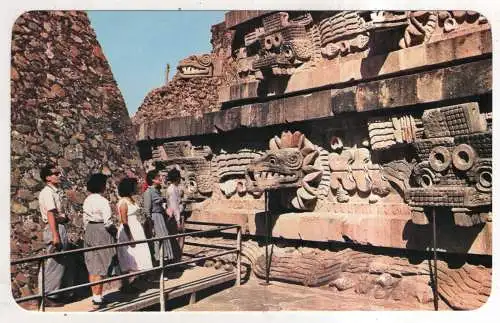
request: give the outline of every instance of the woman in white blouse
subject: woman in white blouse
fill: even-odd
[[[106,186],[107,176],[103,174],[93,174],[87,183],[87,190],[91,193],[85,200],[83,204],[83,219],[85,232],[84,235],[84,247],[93,247],[103,245],[113,244],[116,233],[116,228],[113,223],[112,218],[111,208],[107,199],[101,195],[105,192]],[[114,248],[109,248],[86,252],[85,255],[85,261],[89,276],[89,281],[94,282],[102,279],[106,276],[111,266],[112,260],[116,253]],[[102,297],[103,283],[91,287],[93,296],[92,301],[94,305],[100,307],[104,305],[105,303]]]

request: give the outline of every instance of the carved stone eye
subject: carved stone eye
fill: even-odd
[[[285,57],[289,59],[294,57],[294,53],[292,47],[288,44],[286,44],[282,46],[282,52]]]
[[[198,189],[197,186],[197,184],[195,180],[196,179],[190,178],[188,182],[188,191],[191,193],[196,193]]]
[[[276,158],[272,157],[269,159],[269,162],[270,164],[275,165],[277,162]]]

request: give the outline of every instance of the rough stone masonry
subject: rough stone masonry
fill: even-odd
[[[17,258],[38,255],[43,247],[40,214],[38,208],[37,195],[44,185],[39,176],[39,168],[48,161],[57,162],[65,172],[62,186],[71,222],[71,240],[78,245],[83,228],[80,209],[86,194],[86,180],[91,173],[101,171],[112,176],[107,194],[112,203],[116,201],[116,182],[129,171],[141,176],[142,169],[135,147],[135,135],[121,94],[95,33],[85,12],[77,11],[33,11],[22,14],[15,22],[12,31],[11,70],[11,258]],[[14,297],[25,296],[37,292],[36,279],[38,263],[11,267],[11,274],[13,279],[12,290]]]

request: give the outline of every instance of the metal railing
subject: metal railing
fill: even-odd
[[[240,285],[241,281],[241,225],[190,221],[186,221],[185,224],[206,225],[218,225],[219,227],[213,229],[203,230],[195,230],[188,232],[165,236],[127,242],[116,243],[92,247],[82,248],[37,256],[11,260],[11,266],[31,262],[40,261],[40,270],[41,276],[39,289],[41,293],[13,299],[18,303],[36,299],[40,301],[39,310],[45,311],[45,298],[51,296],[85,287],[89,287],[118,280],[161,270],[159,282],[160,298],[160,310],[165,312],[165,289],[163,277],[165,269],[209,259],[232,253],[236,253],[236,286]],[[211,248],[228,250],[206,256],[198,257],[187,260],[169,264],[164,264],[164,244],[160,242],[160,257],[159,266],[148,269],[115,276],[96,281],[72,286],[55,290],[49,292],[45,292],[45,276],[44,272],[45,266],[45,261],[50,258],[79,254],[91,251],[152,242],[181,237],[192,236],[224,231],[236,228],[236,245],[234,249],[227,246],[214,245],[210,245]]]

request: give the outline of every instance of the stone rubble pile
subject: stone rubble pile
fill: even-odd
[[[218,89],[222,82],[219,77],[200,77],[187,79],[176,76],[167,84],[148,93],[136,114],[131,118],[135,126],[145,122],[150,122],[158,120],[191,115],[200,116],[204,113],[220,110],[218,102]]]
[[[162,119],[167,119],[176,117],[191,116],[201,117],[205,113],[216,111],[220,110],[219,94],[220,88],[235,82],[237,75],[235,62],[231,54],[231,43],[234,36],[234,31],[227,30],[224,22],[212,26],[211,30],[212,34],[211,42],[212,48],[211,54],[214,67],[214,72],[212,77],[199,77],[188,79],[180,77],[177,72],[167,84],[148,92],[137,112],[132,118],[133,125],[137,126],[145,122],[151,122]]]

